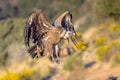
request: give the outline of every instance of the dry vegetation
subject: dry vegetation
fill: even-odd
[[[85,3],[81,0],[79,3],[75,2],[76,6],[74,5],[72,6],[68,5],[74,3],[74,0],[70,0],[70,3],[65,2],[63,6],[60,6],[62,1],[58,2],[55,0],[51,0],[53,1],[52,5],[49,5],[49,8],[43,5],[42,5],[41,0],[39,1],[37,0],[33,3],[31,3],[31,0],[26,0],[25,4],[22,3],[21,1],[19,5],[18,5],[20,12],[17,16],[13,15],[12,11],[8,14],[12,16],[12,18],[8,17],[10,18],[3,19],[0,17],[0,29],[0,80],[106,80],[111,77],[116,79],[117,80],[120,78],[120,39],[120,24],[119,20],[120,14],[118,7],[120,0],[116,0],[113,4],[108,2],[111,2],[111,0],[86,0]],[[79,17],[75,17],[75,23],[80,23],[78,24],[74,24],[77,25],[77,32],[81,33],[84,40],[88,43],[88,47],[82,46],[83,42],[78,42],[79,49],[75,49],[74,53],[71,55],[64,58],[62,58],[62,64],[59,65],[51,62],[50,61],[47,57],[42,57],[38,59],[31,59],[31,57],[27,54],[25,49],[23,35],[24,31],[24,27],[26,20],[25,16],[28,16],[28,13],[36,7],[39,8],[43,8],[51,20],[52,17],[53,19],[53,15],[59,13],[57,12],[65,10],[64,7],[66,7],[66,9],[70,9],[71,6],[71,12],[73,12],[73,17],[78,15],[80,16]],[[5,10],[0,14],[3,18],[6,15],[8,15],[5,11],[8,10],[8,6],[7,8],[1,5]],[[64,48],[65,47],[69,46],[74,48],[75,47],[70,41],[70,44],[64,44]],[[23,10],[23,5],[27,4],[26,5],[25,10]],[[11,6],[11,11],[14,10],[12,9],[14,5]],[[4,0],[6,1],[2,4],[6,4],[7,0]],[[45,3],[45,4],[49,4],[49,1]],[[12,0],[15,1],[20,1],[18,0]],[[92,3],[95,5],[90,5]],[[105,5],[101,4],[103,3],[105,3]],[[79,15],[79,13],[79,10],[81,11]],[[22,10],[22,12],[26,12],[25,13],[21,13]],[[84,17],[86,19],[81,19]],[[97,6],[97,4],[100,4],[100,5]],[[38,4],[40,3],[41,5]],[[54,7],[57,6],[59,7]],[[112,16],[111,14],[112,11]],[[85,13],[84,15],[82,14]]]

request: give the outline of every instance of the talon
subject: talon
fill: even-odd
[[[57,59],[56,62],[57,64],[61,64],[61,60],[59,59]]]
[[[52,57],[50,57],[50,59],[53,63],[56,62],[54,58]]]

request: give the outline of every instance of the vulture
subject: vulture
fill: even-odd
[[[40,10],[34,10],[30,15],[30,16],[27,21],[25,26],[24,35],[24,39],[26,47],[28,52],[31,56],[33,58],[45,55],[47,56],[53,61],[60,63],[60,59],[58,53],[59,55],[59,43],[63,40],[68,38],[73,35],[75,35],[75,31],[72,21],[72,14],[68,11],[66,11],[61,15],[51,24],[47,21],[46,17],[43,11],[39,9]]]

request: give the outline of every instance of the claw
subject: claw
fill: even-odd
[[[56,61],[53,56],[50,56],[50,59],[53,63],[56,62]]]
[[[57,59],[56,62],[57,64],[61,64],[61,60],[59,59]]]

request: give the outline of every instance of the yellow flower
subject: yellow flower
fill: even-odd
[[[103,45],[104,45],[104,44],[106,40],[106,38],[102,37],[100,37],[96,39],[96,44],[100,46]]]
[[[115,31],[116,29],[116,24],[114,23],[112,24],[111,24],[109,28],[111,31]]]

